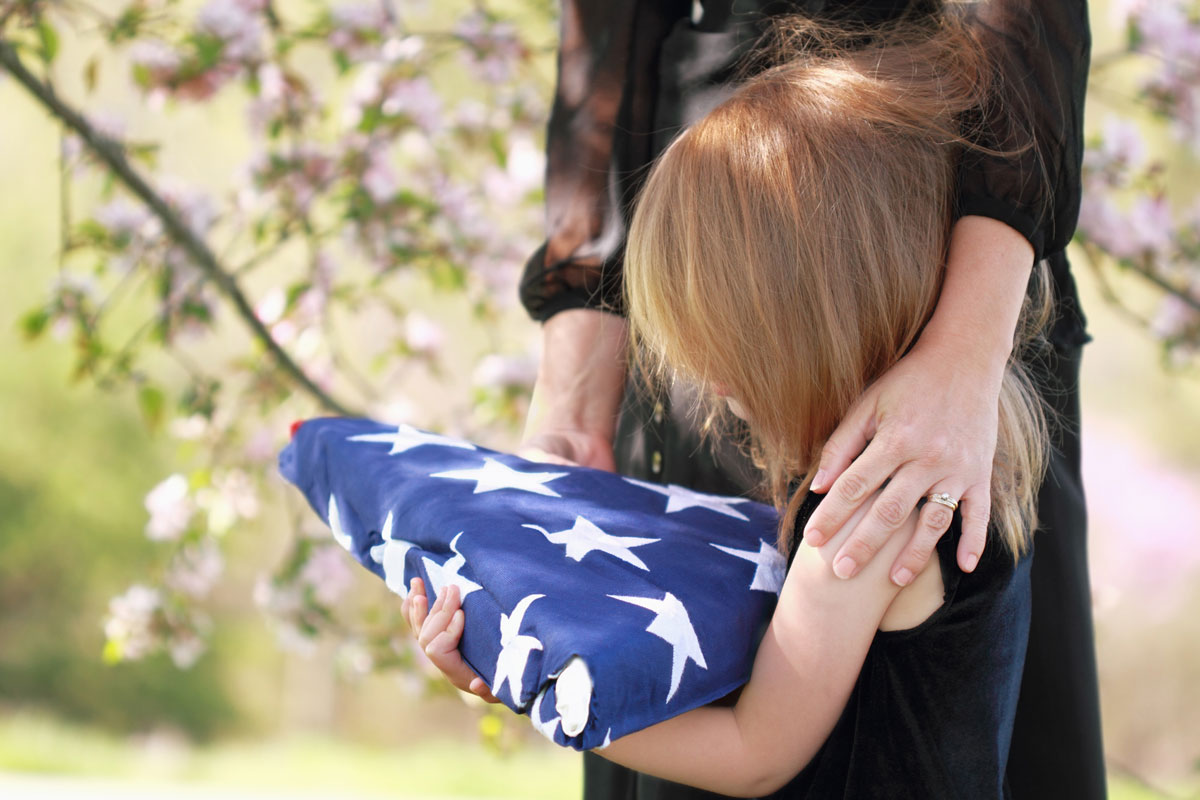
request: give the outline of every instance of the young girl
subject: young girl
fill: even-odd
[[[633,769],[729,795],[796,797],[1003,797],[1005,767],[1029,624],[1029,540],[1045,440],[1040,410],[1015,355],[1003,381],[992,493],[992,539],[975,571],[965,575],[956,568],[957,522],[926,569],[902,590],[886,574],[908,536],[898,535],[853,580],[838,580],[828,564],[858,519],[816,549],[803,544],[801,530],[817,499],[806,491],[823,443],[863,389],[902,357],[933,312],[947,255],[956,159],[969,144],[962,123],[985,101],[988,65],[967,26],[947,16],[871,35],[831,34],[796,22],[787,61],[753,78],[670,146],[646,183],[630,232],[625,281],[631,328],[641,364],[696,384],[746,421],[767,488],[784,512],[779,541],[791,565],[773,618],[757,653],[751,678],[732,704],[703,707],[613,741],[600,755]],[[464,624],[458,594],[447,589],[426,615],[422,588],[416,580],[405,607],[422,646],[452,680],[488,697],[480,679],[470,681],[455,648]],[[1026,335],[1043,322],[1028,308]],[[722,404],[715,404],[710,422],[720,424]],[[937,386],[913,386],[913,392],[937,392]],[[947,515],[955,501],[938,497]]]

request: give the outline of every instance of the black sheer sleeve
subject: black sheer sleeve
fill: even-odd
[[[582,306],[620,313],[622,309],[620,273],[626,229],[626,205],[632,202],[638,181],[651,158],[659,54],[662,43],[677,20],[690,14],[691,0],[564,0],[561,9],[561,32],[557,88],[548,126],[546,192],[546,241],[526,263],[520,287],[521,301],[533,318],[543,321],[561,310]]]
[[[1003,155],[972,153],[965,158],[960,171],[958,214],[990,216],[1011,226],[1031,241],[1037,260],[1065,249],[1075,230],[1080,206],[1083,108],[1091,45],[1086,0],[992,0],[970,7],[971,20],[982,28],[982,38],[997,65],[996,101],[989,104],[979,121],[979,142]],[[1034,145],[1016,154],[1008,152],[1030,141]]]

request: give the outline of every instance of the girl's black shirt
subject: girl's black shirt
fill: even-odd
[[[990,542],[973,573],[961,573],[955,560],[962,522],[957,512],[950,531],[935,548],[945,590],[944,604],[918,627],[876,633],[848,702],[830,736],[812,760],[788,786],[771,796],[771,800],[901,799],[958,798],[977,800],[1009,797],[1005,772],[1024,661],[1031,609],[1029,553],[1017,560],[998,542]],[[791,552],[801,542],[803,526],[822,496],[809,494],[798,516]]]
[[[773,15],[792,14],[848,19],[867,26],[881,25],[902,15],[938,13],[943,4],[937,0],[704,0],[695,19],[692,0],[563,0],[557,88],[547,130],[546,241],[527,261],[519,292],[529,315],[541,321],[564,309],[586,307],[622,313],[622,271],[625,239],[634,200],[651,163],[681,129],[733,93],[744,57],[753,50]],[[1074,233],[1079,211],[1083,105],[1091,43],[1086,0],[989,0],[969,6],[968,14],[997,65],[994,102],[972,126],[979,143],[1001,152],[1032,136],[1038,147],[1003,156],[970,155],[960,166],[956,214],[995,217],[1026,236],[1038,259],[1063,251]]]

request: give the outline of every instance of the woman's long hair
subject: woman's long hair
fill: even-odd
[[[787,59],[746,81],[733,96],[683,133],[660,158],[640,195],[627,243],[625,283],[636,363],[661,376],[688,378],[707,390],[726,385],[747,414],[751,449],[773,501],[784,510],[779,543],[786,548],[796,511],[819,461],[821,447],[866,387],[896,363],[914,343],[937,303],[945,269],[959,155],[972,145],[961,125],[987,101],[992,74],[984,50],[966,25],[947,13],[917,22],[902,22],[883,31],[834,31],[800,19],[781,27],[776,47]],[[1045,301],[1039,315],[1027,307],[1000,394],[998,441],[992,476],[992,526],[1015,556],[1024,550],[1034,525],[1036,493],[1043,474],[1046,435],[1042,409],[1020,363],[1020,346],[1045,320]],[[719,421],[724,404],[713,404],[709,423]]]

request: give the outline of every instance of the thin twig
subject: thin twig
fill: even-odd
[[[233,305],[238,315],[272,356],[281,370],[323,407],[343,415],[354,414],[347,406],[336,400],[318,386],[278,344],[255,313],[233,276],[223,269],[205,242],[184,223],[176,212],[138,173],[129,162],[119,144],[96,131],[84,117],[59,99],[55,92],[25,68],[12,44],[0,37],[0,64],[50,112],[75,131],[126,187],[145,203],[160,220],[171,237],[182,246],[204,274]]]

